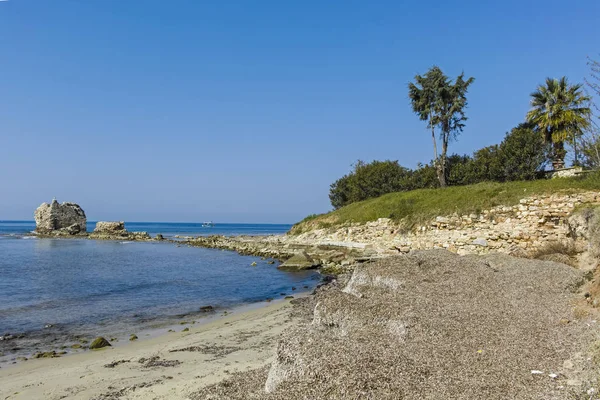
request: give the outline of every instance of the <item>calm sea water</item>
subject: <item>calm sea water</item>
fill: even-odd
[[[120,336],[171,323],[197,316],[200,306],[211,305],[223,309],[289,294],[313,288],[319,279],[315,272],[282,272],[266,260],[255,257],[241,256],[233,252],[182,246],[178,248],[174,243],[99,241],[84,239],[38,239],[25,235],[34,227],[31,222],[0,222],[0,334],[24,334],[23,338],[0,342],[0,361],[6,361],[21,353],[66,344],[78,337],[94,337],[98,335]],[[130,230],[141,230],[169,235],[182,234],[275,234],[284,232],[290,227],[283,225],[254,225],[218,224],[213,228],[202,228],[199,224],[130,223],[125,226]]]
[[[152,235],[160,233],[167,237],[171,237],[175,235],[247,235],[259,235],[282,234],[288,231],[292,226],[288,224],[235,224],[217,223],[212,227],[202,227],[202,223],[175,223],[153,222],[125,222],[125,228],[129,231],[145,231]],[[30,232],[35,229],[35,221],[4,221],[0,220],[0,236],[14,234],[22,234]],[[96,223],[88,221],[87,226],[89,232],[93,231]]]

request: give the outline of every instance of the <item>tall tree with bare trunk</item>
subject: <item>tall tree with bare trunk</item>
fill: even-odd
[[[413,110],[422,121],[427,121],[427,126],[431,130],[434,152],[434,160],[437,176],[441,187],[447,186],[447,151],[450,140],[455,139],[462,131],[465,125],[464,123],[467,119],[465,112],[467,105],[466,95],[468,88],[474,81],[473,77],[465,79],[464,73],[460,74],[453,83],[438,66],[433,66],[423,75],[415,75],[415,82],[409,84],[409,95]],[[438,144],[436,136],[436,128],[439,133],[439,138],[441,145],[441,149],[438,154]]]

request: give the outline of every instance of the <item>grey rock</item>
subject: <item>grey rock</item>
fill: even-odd
[[[319,266],[320,262],[311,258],[306,252],[302,252],[294,255],[278,267],[279,269],[294,270],[302,270],[315,268]]]
[[[35,211],[34,216],[36,224],[36,232],[44,234],[60,234],[73,235],[86,232],[86,216],[84,210],[78,204],[66,202],[61,204],[55,199],[50,204],[46,203],[41,204]]]
[[[473,240],[472,244],[477,245],[484,247],[487,247],[488,245],[488,243],[486,239],[482,238],[478,238],[474,240]]]
[[[125,229],[124,222],[122,221],[109,222],[105,221],[98,221],[94,230],[94,233],[118,233],[126,230]]]

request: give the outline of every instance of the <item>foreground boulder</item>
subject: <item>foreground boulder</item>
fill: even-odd
[[[474,256],[463,257],[444,251],[425,251],[386,259],[357,267],[348,282],[322,287],[309,302],[311,312],[305,322],[286,332],[279,342],[275,359],[270,368],[244,372],[192,395],[192,399],[401,399],[552,399],[587,398],[597,379],[592,343],[596,340],[597,327],[573,306],[584,296],[577,292],[584,280],[582,272],[561,263],[514,258],[504,255]]]
[[[46,203],[41,204],[35,211],[34,216],[36,224],[36,232],[43,234],[70,235],[86,234],[86,216],[84,211],[78,204],[66,202],[59,204],[55,198],[50,204]]]

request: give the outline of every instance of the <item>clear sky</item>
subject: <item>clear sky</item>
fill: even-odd
[[[31,219],[36,206],[53,198],[80,203],[91,219],[120,219],[138,221],[295,222],[308,214],[329,211],[328,189],[331,182],[347,172],[355,160],[394,159],[411,168],[432,158],[432,144],[425,125],[410,110],[406,84],[435,63],[452,77],[463,71],[477,80],[470,89],[467,127],[457,143],[451,144],[451,152],[466,153],[500,141],[507,131],[523,120],[528,109],[529,93],[547,77],[567,76],[573,81],[582,81],[587,72],[586,57],[600,54],[600,0],[409,1],[153,0],[9,0],[0,2],[0,219]]]

